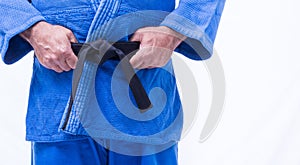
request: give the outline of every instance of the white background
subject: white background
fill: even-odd
[[[203,63],[185,59],[193,71],[199,85],[199,111],[197,120],[189,133],[182,141],[179,148],[179,160],[181,165],[300,165],[300,119],[300,67],[299,63],[300,57],[300,36],[299,1],[293,0],[253,0],[249,1],[233,0],[228,0],[225,7],[215,45],[223,64],[226,80],[226,103],[223,115],[218,127],[212,136],[203,143],[199,143],[199,136],[208,112],[211,96],[211,89],[210,80]],[[0,164],[10,164],[14,165],[25,164],[30,164],[30,143],[25,141],[25,120],[28,92],[31,75],[32,56],[28,56],[12,66],[7,66],[0,62],[0,154]]]

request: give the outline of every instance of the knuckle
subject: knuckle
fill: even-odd
[[[52,61],[53,60],[49,57],[51,56],[45,56],[43,59],[43,61],[44,63],[49,65]]]
[[[58,48],[58,50],[56,54],[59,56],[68,57],[69,57],[70,54],[70,50],[65,46],[60,46],[62,47]]]
[[[56,55],[54,56],[53,56],[50,58],[51,62],[54,62],[59,60],[58,56]]]
[[[73,32],[70,30],[68,30],[67,35],[73,37]]]
[[[59,49],[60,53],[64,54],[69,50],[65,47],[67,46],[61,46]]]
[[[68,64],[72,64],[76,63],[76,59],[74,59],[70,57],[68,57],[67,59],[66,57],[66,61]]]
[[[65,27],[66,34],[72,34],[72,31],[70,29],[66,28]]]
[[[144,30],[141,28],[140,28],[136,30],[135,33],[140,33]]]
[[[48,56],[44,58],[44,60],[48,65],[52,65],[53,64],[57,61],[58,61],[59,57],[58,59],[58,56],[54,55],[50,56]]]
[[[73,32],[69,29],[65,29],[65,32],[66,36],[73,36]]]

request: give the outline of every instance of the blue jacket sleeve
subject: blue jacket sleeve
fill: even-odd
[[[0,53],[3,61],[7,64],[11,64],[17,61],[27,54],[32,48],[28,42],[17,35],[30,27],[34,24],[39,21],[44,20],[44,18],[37,9],[36,9],[26,0],[1,0],[0,3]]]
[[[179,45],[176,51],[184,55],[189,58],[196,60],[204,60],[208,58],[212,55],[213,51],[213,46],[217,31],[221,15],[225,4],[225,0],[180,0],[178,7],[165,18],[161,25],[169,27],[178,32],[188,37],[183,43]]]

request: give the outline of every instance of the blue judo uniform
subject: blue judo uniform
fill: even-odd
[[[133,102],[131,93],[122,89],[126,86],[126,82],[119,73],[114,72],[119,63],[118,61],[109,61],[98,67],[97,73],[91,73],[89,68],[94,66],[87,63],[79,84],[80,97],[75,98],[71,113],[66,115],[72,83],[72,71],[61,73],[57,73],[42,66],[35,56],[33,62],[33,70],[26,121],[26,140],[32,141],[33,157],[33,164],[111,164],[177,164],[177,143],[180,139],[183,121],[183,114],[171,60],[162,68],[149,69],[136,71],[153,104],[152,108],[145,113],[141,114],[129,103]],[[50,2],[42,0],[32,0],[31,4],[25,0],[0,0],[0,46],[2,59],[7,64],[11,64],[17,61],[33,49],[26,41],[17,35],[39,21],[46,21],[52,24],[61,25],[71,29],[79,42],[90,42],[101,38],[111,42],[121,41],[128,41],[131,35],[139,28],[147,26],[167,26],[188,37],[176,50],[187,57],[196,60],[205,60],[211,56],[213,49],[213,45],[225,0],[181,0],[178,6],[175,10],[175,0],[165,1],[147,0],[55,0]],[[95,74],[91,81],[95,82],[92,89],[84,83],[91,74]],[[127,94],[129,99],[124,98]]]

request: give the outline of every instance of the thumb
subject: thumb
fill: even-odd
[[[73,43],[77,43],[78,42],[72,31],[66,28],[64,28],[67,38],[68,36],[69,41]]]
[[[73,43],[77,43],[78,42],[76,38],[72,32],[67,34],[69,41]]]
[[[141,34],[139,32],[135,32],[131,38],[130,41],[141,41]]]
[[[143,60],[141,50],[140,50],[138,51],[137,51],[135,55],[129,60],[131,61],[129,61],[133,68],[137,68],[143,64]]]

